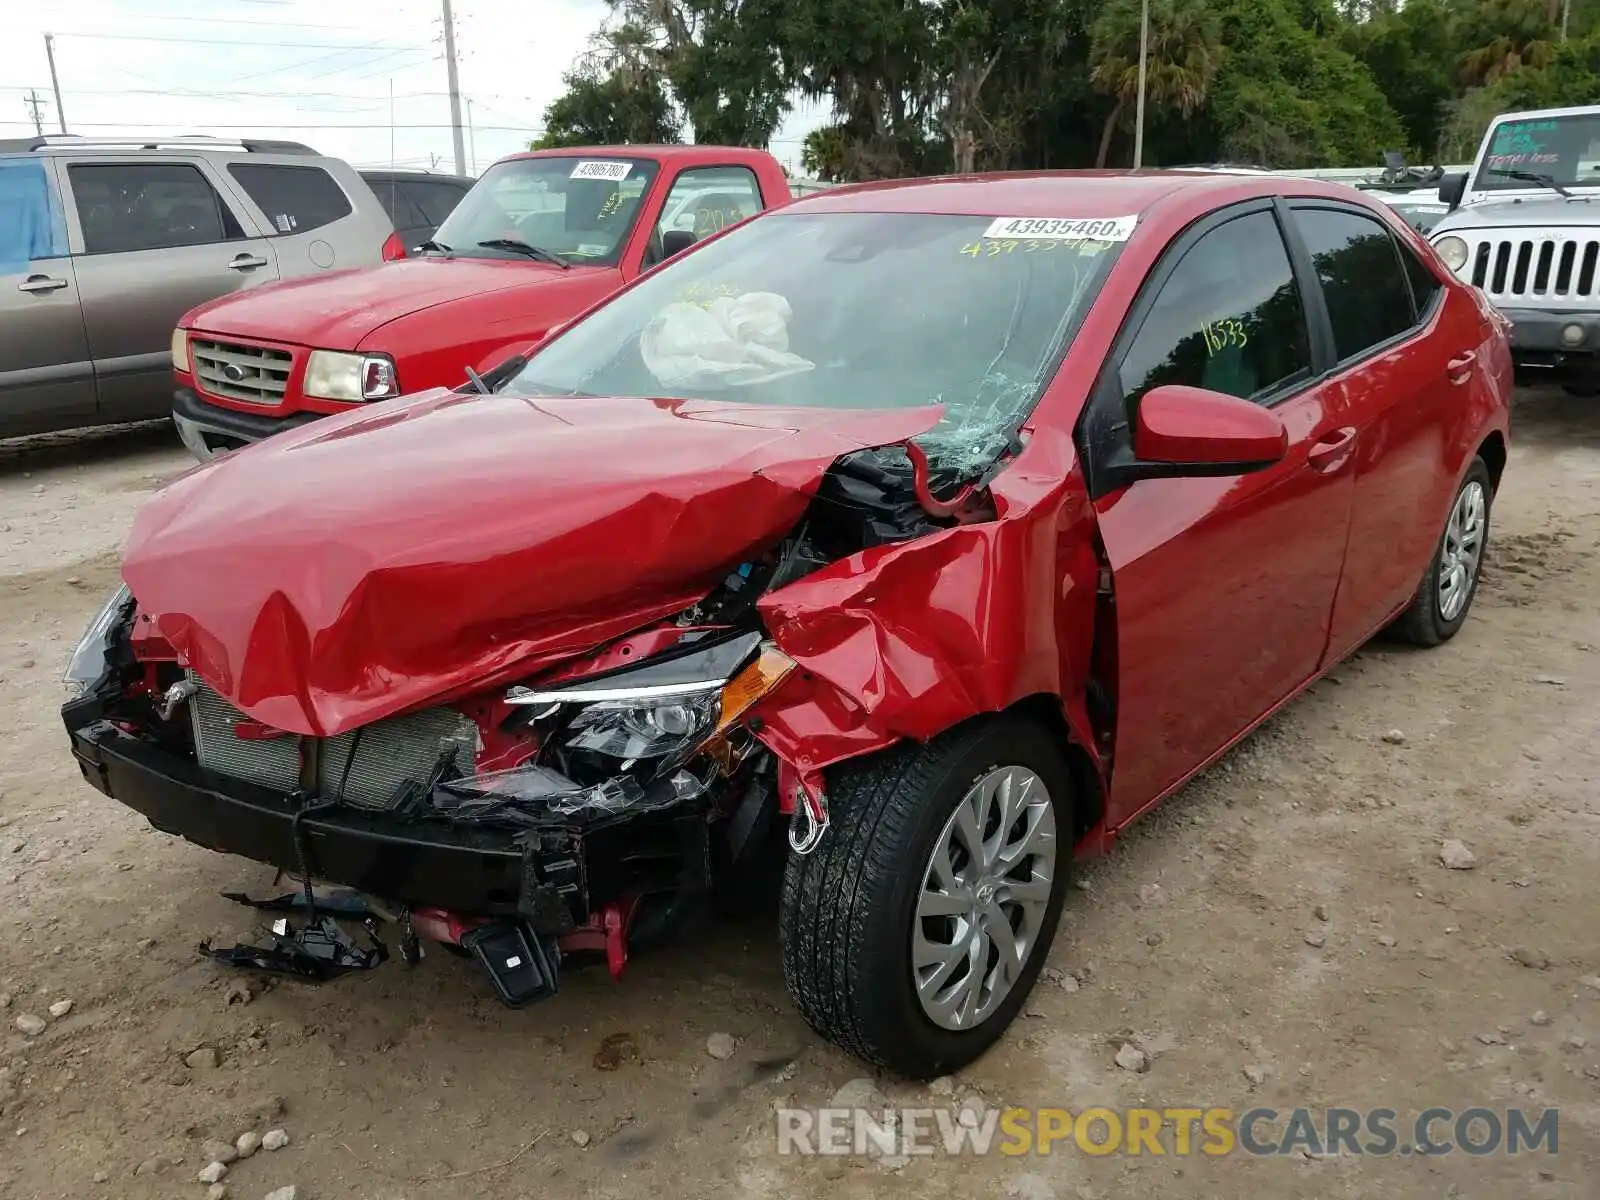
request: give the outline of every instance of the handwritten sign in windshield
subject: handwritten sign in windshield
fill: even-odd
[[[1546,167],[1560,162],[1559,121],[1552,119],[1504,123],[1496,129],[1487,158],[1487,166],[1498,169]]]

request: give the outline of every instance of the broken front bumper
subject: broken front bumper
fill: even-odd
[[[567,827],[524,830],[467,827],[436,818],[409,818],[345,808],[309,815],[298,821],[307,872],[320,880],[347,886],[398,905],[488,916],[519,916],[541,935],[556,937],[586,925],[593,911],[626,897],[698,890],[706,885],[709,869],[704,814],[692,809],[651,813],[627,822],[594,829]],[[189,760],[127,735],[107,720],[74,721],[71,704],[64,714],[79,768],[90,785],[145,816],[154,827],[210,849],[241,856],[296,873],[302,868],[296,844],[295,798],[207,772]]]

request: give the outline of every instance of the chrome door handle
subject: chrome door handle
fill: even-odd
[[[231,260],[228,265],[230,269],[239,270],[246,270],[267,266],[267,259],[261,256],[245,253],[241,253]]]
[[[69,286],[67,279],[52,277],[41,274],[36,274],[28,277],[17,286],[19,291],[34,293],[40,293],[51,292]]]

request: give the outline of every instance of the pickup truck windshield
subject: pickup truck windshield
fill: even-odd
[[[518,243],[574,265],[615,265],[659,167],[654,161],[634,158],[564,156],[509,160],[490,167],[440,226],[431,239],[440,252],[466,257],[527,260],[536,258]]]
[[[1566,116],[1507,120],[1494,127],[1482,165],[1473,181],[1474,191],[1529,190],[1542,185],[1569,188],[1576,186],[1600,186],[1600,111]]]
[[[941,424],[919,441],[942,471],[979,471],[1003,450],[1048,383],[1067,340],[1120,247],[1117,242],[1061,236],[1060,228],[1038,237],[986,237],[996,217],[878,213],[790,214],[773,213],[658,269],[540,350],[501,390],[518,395],[652,396],[780,406],[890,408],[943,404]],[[1071,223],[1038,221],[1041,231]]]

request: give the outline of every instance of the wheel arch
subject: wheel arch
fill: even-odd
[[[1059,697],[1046,693],[1038,693],[1023,698],[1003,711],[1001,715],[1027,720],[1048,730],[1062,747],[1071,774],[1074,791],[1073,823],[1075,839],[1080,839],[1100,824],[1105,815],[1105,790],[1096,761],[1074,731],[1064,711]]]
[[[1498,492],[1507,460],[1508,451],[1505,436],[1500,430],[1494,430],[1487,435],[1477,448],[1476,456],[1483,459],[1488,469],[1493,492]]]

